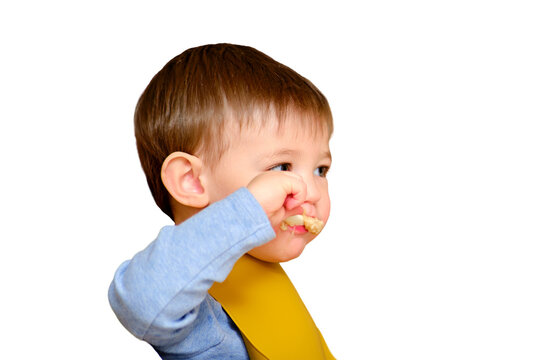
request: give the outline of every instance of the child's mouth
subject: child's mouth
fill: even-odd
[[[300,235],[307,233],[308,231],[305,227],[304,225],[299,225],[291,226],[284,223],[283,222],[280,226],[281,229],[285,231],[287,231],[293,234],[297,234]]]
[[[287,217],[280,225],[281,230],[285,231],[288,230],[293,231],[296,233],[304,233],[309,232],[316,235],[319,234],[323,227],[324,223],[320,220],[314,217],[311,217],[304,214],[300,215],[301,214]]]

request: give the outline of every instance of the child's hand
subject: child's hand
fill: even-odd
[[[272,225],[278,225],[283,219],[287,210],[290,210],[301,205],[305,201],[307,192],[306,184],[301,177],[291,172],[284,171],[280,172],[276,171],[269,171],[261,174],[254,178],[247,186],[248,189],[260,204],[266,213]]]

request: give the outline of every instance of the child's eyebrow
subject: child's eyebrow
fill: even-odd
[[[295,156],[298,152],[294,150],[290,149],[279,149],[269,154],[265,155],[265,158],[269,159],[280,158],[278,157],[289,156]]]
[[[323,158],[328,158],[332,163],[332,156],[330,150],[327,150],[323,152],[322,155]]]
[[[283,161],[284,159],[295,158],[298,154],[297,155],[298,152],[294,150],[288,149],[278,149],[278,150],[267,153],[260,153],[258,157],[260,161],[272,163],[271,162]]]
[[[265,160],[272,160],[278,158],[290,156],[290,157],[294,157],[298,156],[298,151],[290,149],[284,148],[286,149],[280,149],[269,154],[266,154],[262,156]],[[332,156],[330,150],[326,150],[321,153],[321,158],[324,159],[329,159],[332,163]]]

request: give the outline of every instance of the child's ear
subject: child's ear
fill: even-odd
[[[201,171],[203,164],[201,160],[197,157],[183,152],[173,152],[164,161],[162,165],[161,174],[162,181],[168,192],[177,202],[190,207],[197,208],[203,208],[209,204],[209,197],[207,192],[202,185],[200,177]]]

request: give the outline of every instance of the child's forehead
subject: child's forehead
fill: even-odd
[[[286,116],[265,115],[253,117],[248,121],[237,120],[229,122],[230,135],[237,138],[241,135],[262,135],[270,137],[281,137],[285,134],[299,138],[319,140],[324,139],[328,142],[331,135],[326,121],[316,116],[305,114],[293,113]]]
[[[274,117],[265,117],[243,122],[236,119],[227,119],[218,133],[214,133],[215,138],[210,138],[210,143],[215,145],[214,149],[210,147],[203,149],[200,155],[206,158],[209,163],[217,165],[224,156],[253,156],[268,157],[270,153],[274,154],[278,151],[286,149],[295,149],[308,147],[321,154],[330,154],[329,143],[332,129],[329,130],[325,121],[320,119],[291,117],[282,118]]]
[[[251,153],[257,157],[279,157],[278,154],[285,156],[286,154],[298,156],[300,151],[312,151],[323,154],[330,153],[329,146],[329,137],[324,129],[316,130],[316,128],[310,128],[306,129],[301,123],[288,121],[283,123],[276,122],[264,124],[258,127],[253,126],[239,130],[236,137],[231,143],[231,149],[237,149],[233,151],[239,156],[239,151]]]

